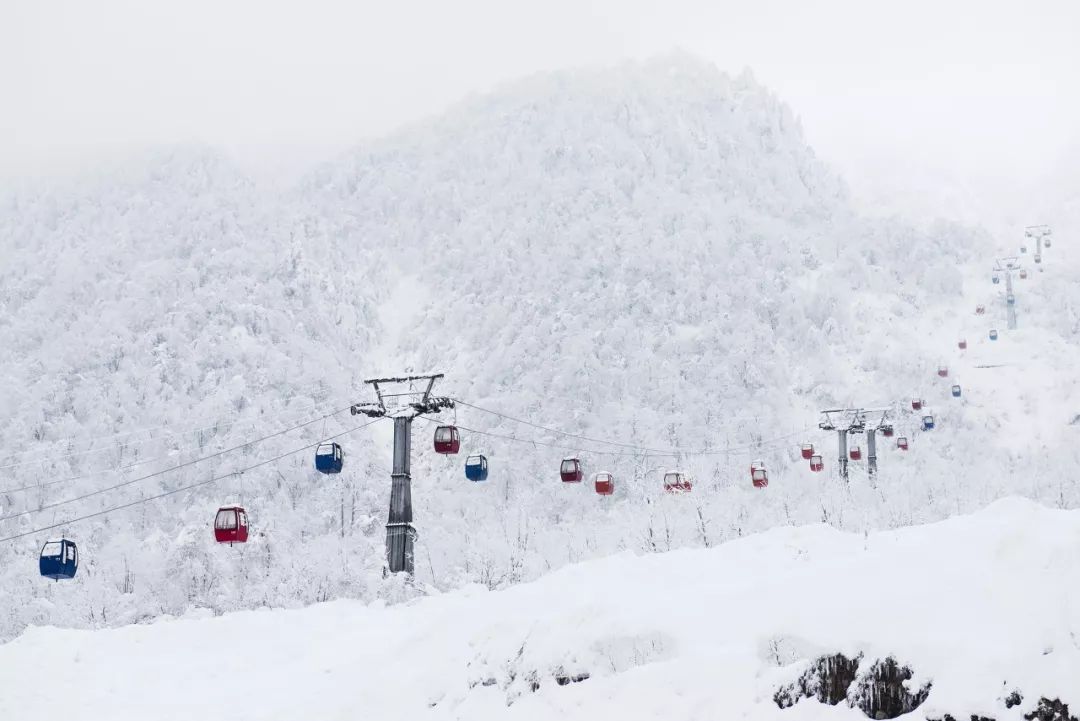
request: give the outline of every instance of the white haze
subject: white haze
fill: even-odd
[[[734,73],[748,67],[799,113],[811,144],[873,202],[964,215],[967,210],[944,207],[935,186],[964,186],[976,208],[1022,207],[1030,197],[1016,186],[1044,182],[1060,168],[1062,151],[1077,144],[1080,5],[1064,0],[1022,3],[965,0],[944,4],[924,0],[892,6],[848,0],[807,3],[774,0],[750,3],[573,1],[525,4],[478,0],[453,3],[238,2],[225,4],[199,1],[172,6],[112,0],[99,3],[9,3],[0,13],[0,183],[79,170],[142,147],[191,142],[222,148],[265,177],[281,180],[366,139],[439,112],[460,97],[533,72],[576,66],[605,65],[681,48]]]

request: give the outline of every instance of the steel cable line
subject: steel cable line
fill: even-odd
[[[324,415],[245,443],[204,456],[181,463],[171,467],[74,497],[42,506],[38,508],[19,512],[0,517],[0,521],[31,515],[79,501],[158,476],[248,447],[337,415],[349,409],[349,406]]]
[[[114,473],[121,473],[126,470],[171,457],[166,455],[146,459],[115,468],[110,468],[78,475],[53,480],[35,484],[31,484],[19,487],[0,490],[0,495],[12,494],[24,491],[48,487],[57,484]]]
[[[461,430],[510,441],[543,446],[561,450],[576,451],[583,453],[616,457],[639,457],[643,456],[660,457],[693,457],[725,455],[735,452],[771,447],[803,433],[813,426],[806,426],[790,433],[756,442],[714,450],[671,452],[654,452],[647,449],[629,446],[631,448],[636,448],[641,452],[599,450],[563,445],[476,429],[457,425]],[[422,416],[417,417],[437,426],[440,421]]]
[[[43,483],[29,484],[20,487],[5,489],[0,489],[0,495],[8,494],[41,488],[72,481],[120,472],[150,463],[170,458],[175,454],[167,452],[167,454],[141,460],[115,468],[102,469],[64,478],[51,480]],[[215,428],[229,428],[248,421],[238,420],[232,423],[206,427],[206,429],[196,429],[190,432]],[[161,438],[138,442],[130,445],[140,445],[155,441],[166,440],[170,436],[164,436]],[[192,450],[192,445],[173,449],[177,454]],[[118,447],[115,445],[94,449],[93,453]],[[326,403],[320,403],[307,408],[315,408]],[[31,463],[19,465],[30,465]]]
[[[228,428],[247,421],[244,419],[239,419],[230,423],[221,423],[164,434],[160,437],[120,443],[112,443],[96,448],[49,456],[54,459],[62,459],[101,453],[115,448],[122,445],[132,447],[176,437],[219,428]],[[21,461],[0,466],[0,470],[8,469],[38,464],[39,460],[32,461]],[[18,457],[32,453],[48,453],[47,450],[34,449],[20,452],[14,456]],[[330,402],[330,398],[305,407],[308,409],[313,409]],[[112,438],[112,436],[105,436],[97,438],[85,439],[91,441],[103,438]],[[143,432],[142,430],[129,432],[133,434]],[[157,428],[165,428],[169,426],[161,426]]]
[[[241,469],[200,481],[178,488],[74,518],[61,522],[36,528],[0,539],[0,543],[16,540],[28,536],[51,530],[118,511],[206,485],[234,476],[239,473],[244,473],[318,446],[321,443],[341,437],[371,425],[383,419],[378,418],[342,432],[264,460]]]
[[[757,447],[761,444],[748,444],[744,446],[733,446],[721,451],[703,450],[694,450],[680,451],[672,449],[660,449],[621,443],[615,440],[605,440],[601,438],[595,438],[565,431],[560,431],[556,428],[513,417],[495,410],[473,405],[457,398],[453,398],[455,403],[470,408],[516,423],[522,423],[554,434],[605,445],[631,449],[641,452],[635,453],[612,453],[608,451],[588,451],[597,454],[604,453],[610,455],[660,455],[660,457],[688,457],[688,455],[711,455],[720,454],[744,448]],[[813,426],[807,425],[792,433],[774,438],[789,438],[809,430]],[[541,444],[555,448],[568,448],[549,444]],[[762,439],[761,443],[768,443],[772,438]],[[468,431],[472,429],[458,426]],[[478,431],[472,431],[476,433],[485,433]]]
[[[477,406],[458,399],[454,398],[455,403],[514,422],[519,423],[560,435],[575,438],[589,442],[610,445],[661,454],[667,450],[645,448],[624,443],[604,440],[567,432],[537,424],[526,420],[520,419],[495,411]]]

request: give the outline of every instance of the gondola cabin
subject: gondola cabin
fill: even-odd
[[[582,481],[583,477],[583,472],[581,462],[577,457],[564,458],[560,465],[560,476],[563,483],[578,483]]]
[[[1011,305],[1015,305],[1015,296],[1011,293],[1007,295],[1007,304],[1011,306]]]
[[[614,479],[612,474],[607,472],[600,472],[595,475],[594,481],[595,492],[599,495],[605,496],[614,494]]]
[[[989,332],[989,339],[992,341],[996,341],[998,338],[998,331],[995,329],[991,329]]]
[[[995,284],[1000,284],[1000,277],[997,275],[993,275],[992,278],[992,283]]]
[[[1025,254],[1027,253],[1027,249],[1026,245],[1021,245],[1019,251],[1020,249],[1020,253]]]
[[[317,447],[315,457],[315,466],[317,471],[326,474],[336,474],[341,472],[343,465],[343,452],[341,446],[336,443],[322,443]]]
[[[960,339],[958,342],[958,348],[962,350],[966,350],[967,348],[967,343],[966,339]]]
[[[456,426],[446,425],[436,427],[434,435],[434,449],[437,454],[457,454],[460,450],[460,437],[459,432]]]
[[[948,377],[948,368],[945,366],[939,366],[937,371],[937,375],[943,378]]]
[[[752,463],[750,467],[750,473],[753,487],[758,488],[764,488],[768,486],[768,475],[763,461],[758,460]]]
[[[889,425],[882,425],[881,429],[883,436],[887,438],[892,438],[894,435],[894,430],[893,426]]]
[[[810,468],[812,472],[820,472],[824,469],[823,456],[816,454],[810,457]]]
[[[860,446],[852,446],[849,451],[849,456],[852,461],[858,461],[862,459],[862,452]]]
[[[239,506],[226,506],[219,509],[215,517],[214,526],[214,535],[217,543],[247,543],[249,534],[248,521],[245,509]]]
[[[486,457],[480,454],[468,456],[465,463],[465,474],[467,479],[474,482],[479,482],[486,481],[488,477],[488,463]]]
[[[811,444],[801,444],[801,457],[808,460],[811,459],[814,454],[814,446]]]
[[[1037,264],[1041,263],[1042,257],[1041,259],[1041,254],[1036,253],[1033,258],[1035,263]]]
[[[47,541],[42,547],[39,557],[39,570],[41,576],[55,580],[68,580],[73,578],[76,574],[78,566],[78,552],[75,542],[65,539]]]
[[[955,384],[957,385],[953,385],[951,391],[952,397],[957,398],[961,397],[962,393],[961,385]]]
[[[912,398],[911,403],[912,410],[917,411],[922,409],[923,403],[922,399],[918,399]]]
[[[1044,247],[1046,248],[1050,248],[1052,244],[1051,239],[1050,237],[1045,237],[1044,240]]]
[[[688,475],[682,472],[676,471],[670,471],[664,474],[663,485],[665,491],[671,493],[690,492],[692,489],[692,482]]]
[[[975,311],[977,315],[984,315],[985,313],[985,306],[983,305],[977,305]]]
[[[1020,269],[1019,275],[1020,279],[1027,279],[1028,277],[1028,273],[1026,269],[1022,269],[1021,271]]]
[[[902,436],[897,438],[897,448],[903,451],[907,451],[909,447],[908,438]]]
[[[921,427],[923,431],[933,430],[935,427],[935,422],[933,416],[927,415],[922,418],[922,423]]]

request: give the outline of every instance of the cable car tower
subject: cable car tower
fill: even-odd
[[[863,409],[858,412],[861,427],[867,436],[867,471],[869,476],[874,476],[877,471],[876,436],[878,431],[882,431],[885,436],[891,436],[893,429],[888,417],[889,408],[877,408],[875,409]]]
[[[857,433],[865,431],[865,422],[861,415],[861,409],[830,409],[821,411],[823,418],[819,425],[821,430],[838,432],[838,466],[841,477],[846,481],[848,480],[848,457],[847,438],[849,433]]]
[[[386,530],[386,541],[388,572],[393,573],[405,572],[411,576],[414,571],[414,546],[417,534],[412,522],[411,482],[410,467],[412,421],[418,415],[435,413],[455,406],[451,398],[431,396],[434,383],[444,374],[429,374],[369,379],[364,381],[373,387],[378,402],[354,404],[349,408],[352,415],[364,415],[375,418],[390,417],[394,422],[394,441],[391,495]],[[391,393],[385,391],[386,386],[403,390]],[[416,390],[418,382],[423,390]]]
[[[1050,236],[1053,234],[1049,225],[1039,225],[1029,226],[1025,227],[1025,238],[1035,238],[1036,245],[1035,262],[1040,262],[1045,240],[1045,246],[1050,248]]]
[[[1015,297],[1014,293],[1012,273],[1022,269],[1019,263],[1017,256],[1010,256],[997,259],[995,263],[994,272],[1004,275],[1006,283],[1006,293],[1007,325],[1008,329],[1013,330],[1017,329],[1017,319]]]

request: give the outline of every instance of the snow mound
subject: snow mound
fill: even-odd
[[[0,649],[0,717],[43,720],[79,718],[229,719],[364,718],[570,719],[864,718],[861,713],[805,700],[783,710],[773,697],[823,655],[840,653],[859,660],[859,674],[890,658],[910,670],[912,689],[930,688],[917,711],[922,717],[1020,719],[1043,698],[1080,705],[1080,603],[1080,512],[1045,509],[1026,501],[1007,498],[972,516],[889,532],[851,535],[823,525],[780,528],[708,549],[638,557],[625,554],[563,568],[537,581],[492,593],[475,586],[397,606],[338,601],[296,610],[238,612],[215,618],[182,619],[94,632],[34,628]],[[1015,691],[1023,700],[1007,708],[1006,699]]]

